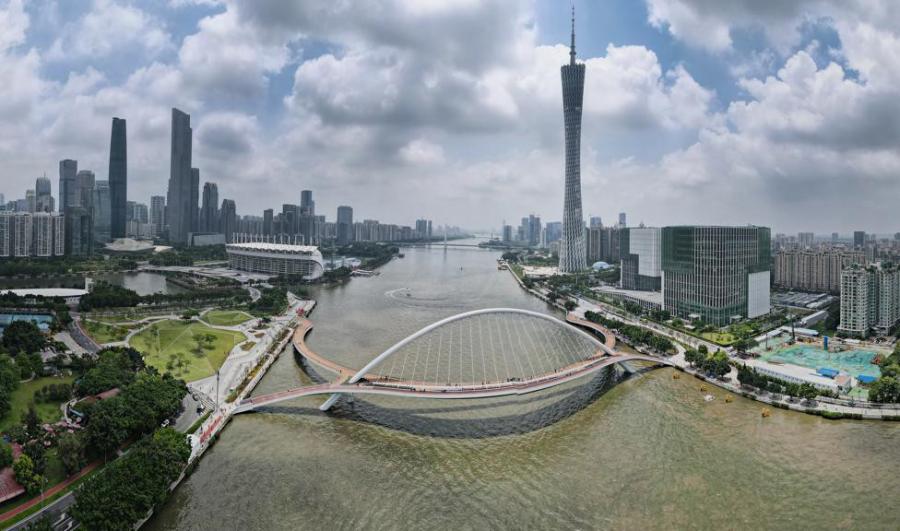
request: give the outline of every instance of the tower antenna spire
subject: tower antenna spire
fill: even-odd
[[[576,56],[575,39],[575,7],[573,1],[571,8],[572,13],[571,16],[571,33],[570,58],[570,64],[574,65]]]

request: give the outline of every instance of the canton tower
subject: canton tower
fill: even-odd
[[[587,268],[581,193],[580,172],[580,145],[585,65],[576,62],[575,39],[575,18],[573,5],[572,12],[572,25],[570,54],[570,63],[561,67],[565,138],[565,185],[564,204],[559,261],[559,270],[564,273],[576,272]]]

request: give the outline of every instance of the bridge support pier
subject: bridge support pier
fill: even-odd
[[[627,374],[631,375],[636,373],[637,371],[627,362],[622,362],[618,364]]]
[[[319,410],[324,412],[327,411],[336,403],[340,396],[341,395],[337,393],[333,393],[322,405],[319,406]]]

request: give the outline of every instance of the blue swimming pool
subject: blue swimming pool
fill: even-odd
[[[825,367],[841,370],[854,376],[865,375],[880,377],[880,368],[871,362],[877,353],[871,350],[848,350],[841,352],[828,352],[817,346],[795,344],[795,345],[774,351],[762,354],[761,358],[770,362],[788,363],[814,369]]]

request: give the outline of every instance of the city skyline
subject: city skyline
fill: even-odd
[[[129,199],[142,201],[163,191],[168,137],[168,112],[173,105],[196,117],[195,167],[219,185],[221,196],[241,198],[239,211],[254,214],[279,203],[285,187],[318,190],[321,210],[331,212],[344,202],[379,218],[412,219],[424,211],[441,222],[489,229],[525,210],[549,220],[561,219],[562,190],[557,185],[563,154],[558,103],[562,94],[552,72],[566,59],[567,13],[552,2],[494,2],[466,4],[396,4],[402,39],[367,29],[362,21],[371,7],[310,6],[310,12],[287,5],[267,10],[250,3],[232,2],[137,7],[109,1],[41,10],[12,0],[0,6],[8,37],[0,45],[0,64],[22,74],[2,110],[11,143],[3,146],[5,193],[28,189],[36,176],[52,173],[58,161],[69,157],[96,171],[107,167],[110,116],[129,120]],[[870,9],[806,2],[790,7],[754,8],[752,2],[729,0],[704,11],[696,0],[577,3],[580,23],[590,29],[580,47],[588,72],[585,83],[582,177],[585,216],[630,212],[634,224],[702,223],[765,224],[780,232],[819,230],[892,232],[889,203],[882,198],[898,191],[899,142],[890,126],[899,67],[890,59],[898,12],[877,1]],[[126,36],[83,31],[112,15],[133,24]],[[455,52],[433,44],[448,39],[462,44]],[[50,33],[52,14],[65,22],[57,33]],[[380,70],[379,58],[395,60],[396,69]],[[265,34],[260,28],[278,20],[278,31]],[[838,208],[854,215],[837,218],[828,213]],[[313,10],[327,35],[311,23]],[[406,27],[433,29],[408,35]],[[478,29],[479,39],[459,38]],[[498,193],[512,200],[497,204]]]

